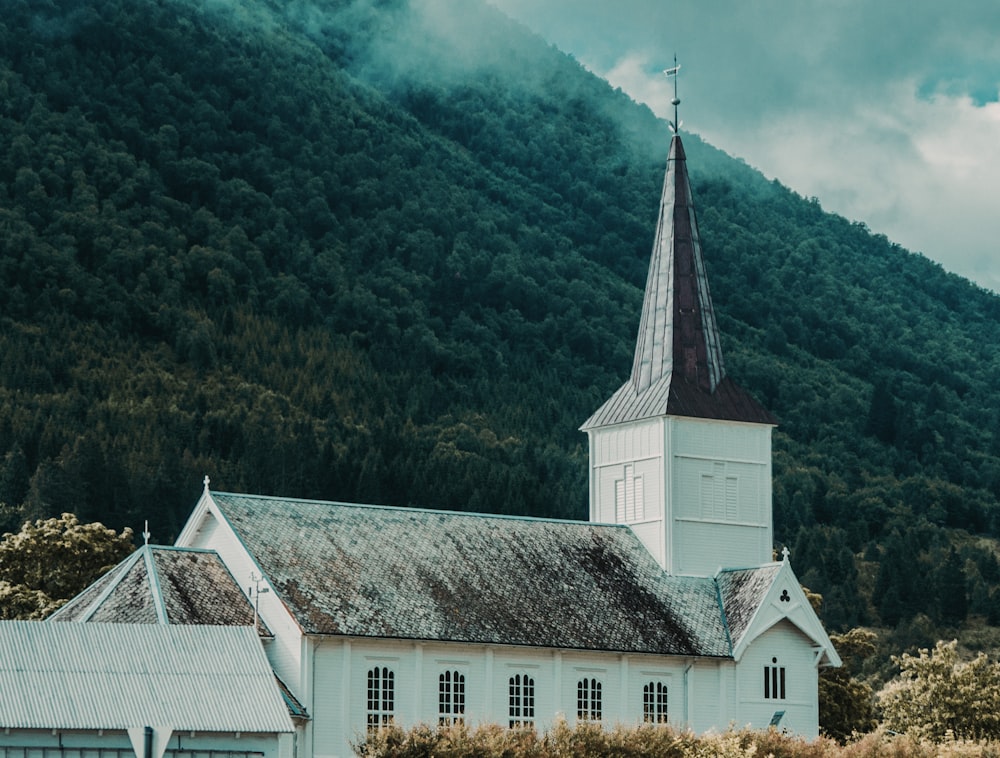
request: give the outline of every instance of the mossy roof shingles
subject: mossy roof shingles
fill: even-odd
[[[775,563],[756,568],[723,570],[717,575],[720,597],[734,647],[738,644],[748,629],[754,617],[767,595],[780,569],[781,565]]]
[[[683,655],[730,656],[731,650],[714,579],[670,576],[664,572],[628,527],[588,523],[298,500],[213,492],[213,498],[306,634],[331,634]]]
[[[249,626],[253,624],[254,616],[253,608],[225,565],[215,551],[147,545],[138,550],[54,614],[50,619],[58,622],[161,623],[178,625]],[[259,633],[269,637],[270,633],[258,618]]]

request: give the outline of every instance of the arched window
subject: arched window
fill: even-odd
[[[779,666],[776,657],[772,657],[772,665],[764,666],[764,699],[777,699],[784,700],[786,697],[786,686],[785,667]]]
[[[509,678],[509,727],[523,726],[533,724],[535,717],[535,686],[533,678],[527,675],[518,674]]]
[[[367,678],[367,727],[369,732],[376,731],[382,727],[392,723],[394,718],[394,672],[386,667],[376,667],[368,671]]]
[[[668,689],[666,683],[659,681],[651,681],[643,687],[643,721],[647,723],[664,724],[668,723]]]
[[[449,670],[442,672],[439,676],[439,712],[438,721],[440,725],[450,725],[464,722],[465,704],[465,675],[457,671]]]
[[[602,683],[595,678],[585,678],[578,681],[577,690],[577,720],[585,720],[600,721],[602,717]]]

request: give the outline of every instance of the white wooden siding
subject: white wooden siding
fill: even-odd
[[[602,685],[602,723],[610,728],[617,724],[640,724],[643,716],[643,685],[651,681],[664,681],[669,689],[668,711],[671,724],[684,727],[694,716],[699,729],[724,728],[728,723],[719,700],[720,670],[733,662],[724,660],[697,661],[676,657],[504,647],[491,647],[443,643],[331,638],[323,640],[316,649],[313,754],[318,758],[350,756],[349,742],[364,738],[367,718],[367,672],[376,665],[389,667],[395,675],[395,721],[405,727],[421,723],[436,724],[438,716],[438,682],[441,672],[457,670],[465,675],[466,723],[472,726],[485,723],[508,724],[509,678],[522,673],[534,678],[535,724],[541,730],[550,728],[558,717],[575,724],[577,712],[577,683],[584,677],[597,679]]]
[[[736,525],[712,522],[676,521],[673,533],[675,573],[694,576],[713,576],[719,568],[750,567],[766,563],[770,558],[770,543],[769,530],[755,525]]]
[[[813,645],[810,639],[789,622],[783,620],[756,639],[750,646],[738,665],[738,694],[741,723],[748,723],[757,728],[765,728],[776,711],[785,711],[779,727],[810,739],[818,735],[818,676]],[[771,659],[777,659],[777,665],[785,668],[786,698],[764,698],[763,678],[765,666],[774,665]]]
[[[662,455],[662,419],[650,419],[629,424],[606,428],[596,429],[591,432],[594,443],[591,464],[597,466],[621,463]]]
[[[676,574],[711,576],[719,567],[750,567],[770,561],[772,546],[771,428],[766,426],[673,417],[667,421],[668,484],[673,515],[667,530],[665,554],[669,557],[668,570]]]
[[[33,730],[12,728],[3,732],[1,747],[7,749],[6,755],[31,758],[56,755],[62,758],[99,758],[102,753],[109,756],[120,750],[122,755],[142,755],[142,748],[136,751],[126,731],[115,729],[69,732],[71,731]],[[170,751],[181,749],[194,755],[218,754],[235,758],[245,754],[257,758],[293,758],[293,735],[236,733],[218,734],[203,732],[172,734],[165,748]]]
[[[297,695],[303,698],[302,655],[302,637],[301,632],[276,593],[271,590],[259,596],[259,610],[261,617],[274,635],[274,639],[265,643],[265,651],[277,675]],[[260,575],[260,571],[234,532],[210,509],[206,511],[198,529],[190,533],[190,537],[182,546],[215,550],[240,586],[247,592],[251,582],[251,574]],[[260,589],[266,589],[266,584],[262,583]]]
[[[663,419],[653,419],[614,427],[591,431],[591,521],[598,523],[628,523],[659,564],[664,565],[664,540],[665,498],[663,464]],[[626,466],[632,466],[632,494],[637,500],[622,519],[616,508],[616,494],[627,491]]]
[[[591,521],[628,524],[657,561],[670,573],[709,576],[720,567],[748,567],[771,561],[772,542],[771,426],[679,417],[665,417],[591,431]],[[642,502],[628,508],[629,495],[637,499],[641,492]]]

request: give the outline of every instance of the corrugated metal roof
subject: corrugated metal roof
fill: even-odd
[[[213,492],[211,497],[306,633],[400,638],[685,655],[727,656],[731,653],[713,578],[669,577],[628,527],[575,522],[299,500]]]
[[[0,621],[0,727],[43,729],[125,729],[152,724],[187,731],[267,733],[293,732],[293,724],[257,635],[251,627],[169,626],[146,624],[64,624]]]
[[[745,391],[726,377],[719,335],[702,254],[695,211],[686,166],[686,159],[680,137],[675,135],[671,142],[654,243],[651,256],[631,377],[581,426],[584,430],[664,415],[674,415],[775,424],[775,418]]]

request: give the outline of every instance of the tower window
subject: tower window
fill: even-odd
[[[617,523],[626,523],[644,519],[644,500],[643,477],[635,475],[634,464],[625,464],[623,478],[615,480],[615,511]]]
[[[386,667],[376,667],[368,671],[367,678],[367,728],[370,733],[392,723],[394,719],[394,672]]]
[[[465,704],[465,675],[457,671],[448,670],[439,675],[439,714],[438,721],[440,725],[452,725],[464,722]]]
[[[509,727],[525,726],[533,724],[535,717],[535,686],[533,678],[527,675],[518,674],[509,678]]]
[[[785,667],[777,665],[777,660],[774,656],[770,665],[764,667],[764,699],[777,699],[784,700],[786,697],[786,682]]]
[[[585,678],[578,681],[577,694],[577,720],[601,721],[602,717],[602,683],[595,678]]]
[[[739,517],[738,504],[738,478],[734,476],[727,476],[725,464],[721,463],[714,463],[711,474],[701,474],[701,509],[703,518],[719,521],[725,520],[734,521]]]
[[[644,723],[664,724],[668,723],[668,689],[665,683],[658,681],[652,681],[643,686],[643,719]]]

